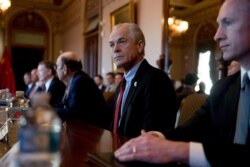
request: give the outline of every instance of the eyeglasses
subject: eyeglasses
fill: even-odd
[[[54,65],[54,69],[56,70],[64,68],[63,67],[63,65],[59,66],[60,65]]]

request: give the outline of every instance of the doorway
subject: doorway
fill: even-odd
[[[90,34],[86,35],[85,40],[85,59],[84,69],[92,78],[96,75],[98,71],[98,66],[97,68],[98,62],[98,32],[96,31]]]
[[[30,71],[34,68],[37,68],[39,62],[43,60],[44,53],[44,49],[38,48],[28,48],[16,47],[12,47],[12,65],[15,77],[16,83],[16,90],[23,90],[25,89],[25,85],[23,81],[23,76],[25,72],[29,72]]]

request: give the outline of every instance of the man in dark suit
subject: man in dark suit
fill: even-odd
[[[66,121],[69,120],[78,120],[87,122],[103,128],[107,128],[107,125],[110,120],[108,120],[110,113],[108,113],[106,104],[102,92],[98,88],[94,81],[89,75],[82,71],[82,65],[78,56],[73,52],[64,52],[57,58],[56,65],[57,72],[59,79],[65,83],[66,87],[66,91],[61,107],[56,109],[57,112],[62,119]]]
[[[24,92],[24,97],[28,99],[30,93],[32,89],[32,84],[33,86],[31,79],[31,73],[29,72],[25,72],[23,78],[25,86],[26,86]]]
[[[64,95],[66,86],[65,86],[63,82],[58,79],[58,77],[56,77],[56,72],[54,68],[55,64],[49,61],[43,61],[39,63],[38,66],[37,70],[40,83],[44,83],[38,87],[37,92],[48,92],[50,95],[50,103],[52,107],[55,107],[61,103]]]
[[[237,60],[241,65],[241,72],[240,72],[218,81],[213,87],[209,98],[190,120],[185,124],[172,131],[165,133],[166,139],[161,134],[153,132],[142,132],[141,136],[131,140],[125,144],[115,152],[115,156],[122,161],[138,160],[155,163],[160,163],[179,162],[187,164],[191,166],[250,166],[250,143],[249,124],[249,113],[250,107],[249,94],[249,84],[246,84],[245,79],[249,82],[250,70],[250,21],[250,0],[225,0],[220,10],[217,20],[219,26],[214,38],[218,42],[220,47],[223,52],[223,57],[226,61]],[[247,116],[241,117],[243,113]],[[243,129],[247,130],[244,133]]]
[[[31,75],[31,82],[32,84],[30,89],[27,93],[26,91],[25,97],[28,99],[32,99],[33,96],[37,90],[38,86],[39,80],[37,72],[37,68],[33,68],[30,73]]]
[[[94,75],[94,80],[96,84],[103,94],[104,90],[105,92],[106,87],[103,82],[103,77],[99,74],[95,76]]]
[[[118,68],[122,68],[124,71],[124,77],[126,81],[126,87],[122,99],[121,108],[117,110],[114,109],[114,120],[111,125],[114,133],[117,133],[129,137],[134,137],[140,135],[141,129],[150,130],[157,130],[162,132],[168,129],[174,128],[177,109],[177,103],[174,89],[171,81],[166,73],[150,65],[144,58],[144,54],[145,40],[144,35],[138,26],[133,23],[124,23],[115,26],[112,31],[109,38],[109,42],[113,55],[113,59]],[[117,101],[121,87],[121,82],[116,90],[115,103]],[[116,111],[119,115],[118,125],[116,128]]]

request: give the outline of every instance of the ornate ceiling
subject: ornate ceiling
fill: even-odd
[[[221,2],[221,0],[170,0],[170,7],[171,7],[170,11],[170,15],[172,15],[181,18],[186,18],[210,6],[217,4]]]
[[[11,0],[12,5],[15,6],[24,6],[24,5],[28,7],[34,8],[38,8],[50,10],[61,10],[63,9],[73,1],[71,0]]]
[[[172,15],[181,18],[186,18],[204,9],[209,6],[217,4],[221,2],[221,0],[170,0],[170,8],[171,6],[170,15]],[[10,0],[12,1],[12,5],[20,6],[24,6],[24,3],[27,7],[38,8],[39,8],[51,10],[61,10],[63,9],[73,1],[74,0]],[[113,0],[103,0],[103,4],[108,3],[106,2],[115,1]]]

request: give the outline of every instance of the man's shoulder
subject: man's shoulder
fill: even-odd
[[[90,77],[87,73],[81,70],[77,70],[79,71],[76,71],[73,77],[73,78],[78,77]]]
[[[238,72],[234,74],[223,78],[217,81],[216,80],[215,86],[220,86],[223,85],[221,86],[233,84],[238,82],[239,80],[240,82],[240,72]]]
[[[216,96],[220,94],[225,94],[225,92],[232,92],[230,91],[234,92],[240,90],[240,72],[239,72],[235,74],[230,76],[225,77],[217,81],[216,81],[211,90],[211,94]]]
[[[160,75],[164,75],[168,76],[167,75],[164,71],[159,69],[148,63],[148,62],[145,58],[142,63],[138,70],[138,72],[144,73],[148,73],[150,75],[158,75],[156,74]]]
[[[63,85],[65,88],[65,84],[60,80],[59,79],[59,78],[55,76],[52,81],[51,84],[54,83],[56,85]]]
[[[77,85],[79,84],[84,85],[88,84],[93,85],[95,85],[94,81],[88,74],[83,71],[77,71],[73,77],[71,82],[74,86],[75,84]]]

